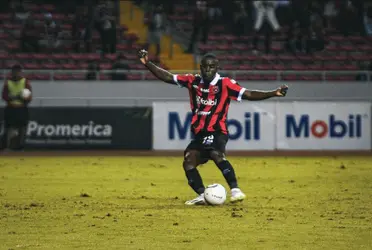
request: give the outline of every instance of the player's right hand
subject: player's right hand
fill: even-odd
[[[145,50],[143,49],[139,51],[138,54],[139,57],[141,62],[145,65],[149,60],[148,57],[148,52]]]

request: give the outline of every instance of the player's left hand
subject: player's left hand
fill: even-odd
[[[146,50],[142,49],[139,52],[138,50],[138,55],[142,64],[146,65],[146,64],[149,60],[148,56],[148,52]]]
[[[288,86],[287,85],[283,85],[277,89],[275,93],[276,96],[282,97],[286,96],[288,90]]]

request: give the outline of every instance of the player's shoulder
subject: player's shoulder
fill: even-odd
[[[222,80],[223,83],[226,84],[235,84],[239,85],[237,81],[235,79],[227,77],[223,77]]]
[[[197,74],[187,74],[185,75],[189,80],[189,81],[193,82],[197,81],[201,81],[202,78],[201,75]]]
[[[194,74],[193,76],[195,80],[199,80],[199,82],[202,78],[200,74]]]
[[[196,78],[200,78],[202,77],[198,74],[187,73],[185,74],[181,74],[178,76],[182,76],[187,78],[191,78],[195,79]]]

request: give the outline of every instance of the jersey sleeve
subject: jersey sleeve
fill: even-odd
[[[242,97],[246,89],[238,84],[234,79],[226,78],[226,80],[225,82],[227,86],[228,91],[228,95],[230,99],[241,102],[240,101],[242,100]]]
[[[177,74],[173,75],[173,79],[174,83],[178,85],[180,87],[191,88],[191,86],[194,80],[195,80],[195,76],[191,74],[179,75],[175,75]]]

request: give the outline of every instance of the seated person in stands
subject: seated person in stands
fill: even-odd
[[[63,33],[61,32],[61,28],[59,24],[58,25],[56,21],[54,21],[52,15],[48,12],[45,16],[43,27],[43,39],[40,40],[39,43],[42,46],[49,49],[56,49],[62,46],[62,40],[61,40]]]
[[[88,73],[86,75],[86,80],[97,80],[97,74],[99,71],[100,70],[99,67],[96,62],[91,62],[88,67]]]
[[[359,72],[356,77],[356,80],[359,81],[369,81],[371,78],[371,74],[369,74],[372,69],[372,63],[370,62],[360,62],[359,65],[359,70],[362,71],[366,71],[364,72]]]
[[[309,33],[309,38],[307,42],[306,50],[308,50],[306,52],[311,54],[311,53],[324,50],[326,42],[325,41],[325,33],[323,27],[323,21],[321,17],[318,16],[317,15],[311,23]]]
[[[112,80],[127,80],[127,76],[126,73],[120,72],[116,72],[116,70],[129,70],[129,66],[120,59],[124,58],[122,54],[119,54],[115,62],[113,63],[112,68],[113,71],[112,76]]]
[[[77,6],[76,9],[75,15],[75,19],[72,26],[72,36],[74,40],[74,48],[76,53],[77,53],[81,52],[81,48],[82,42],[84,45],[84,51],[87,52],[92,52],[92,20],[91,13],[89,13],[89,8],[92,8],[92,6],[87,7],[85,6]]]
[[[26,19],[22,29],[21,32],[20,39],[21,37],[21,51],[25,53],[29,52],[31,53],[35,53],[39,52],[39,42],[38,44],[39,38],[39,33],[35,25],[34,20],[30,17]]]
[[[369,36],[371,36],[372,34],[372,7],[368,7],[367,11],[365,13],[363,18],[364,24],[365,33]]]
[[[13,15],[13,19],[18,20],[25,20],[30,16],[30,12],[26,11],[25,7],[24,6],[24,1],[22,0],[11,0],[13,1],[9,1],[9,3],[10,11],[11,11]],[[3,1],[6,2],[8,1]],[[1,2],[3,2],[2,0]]]

